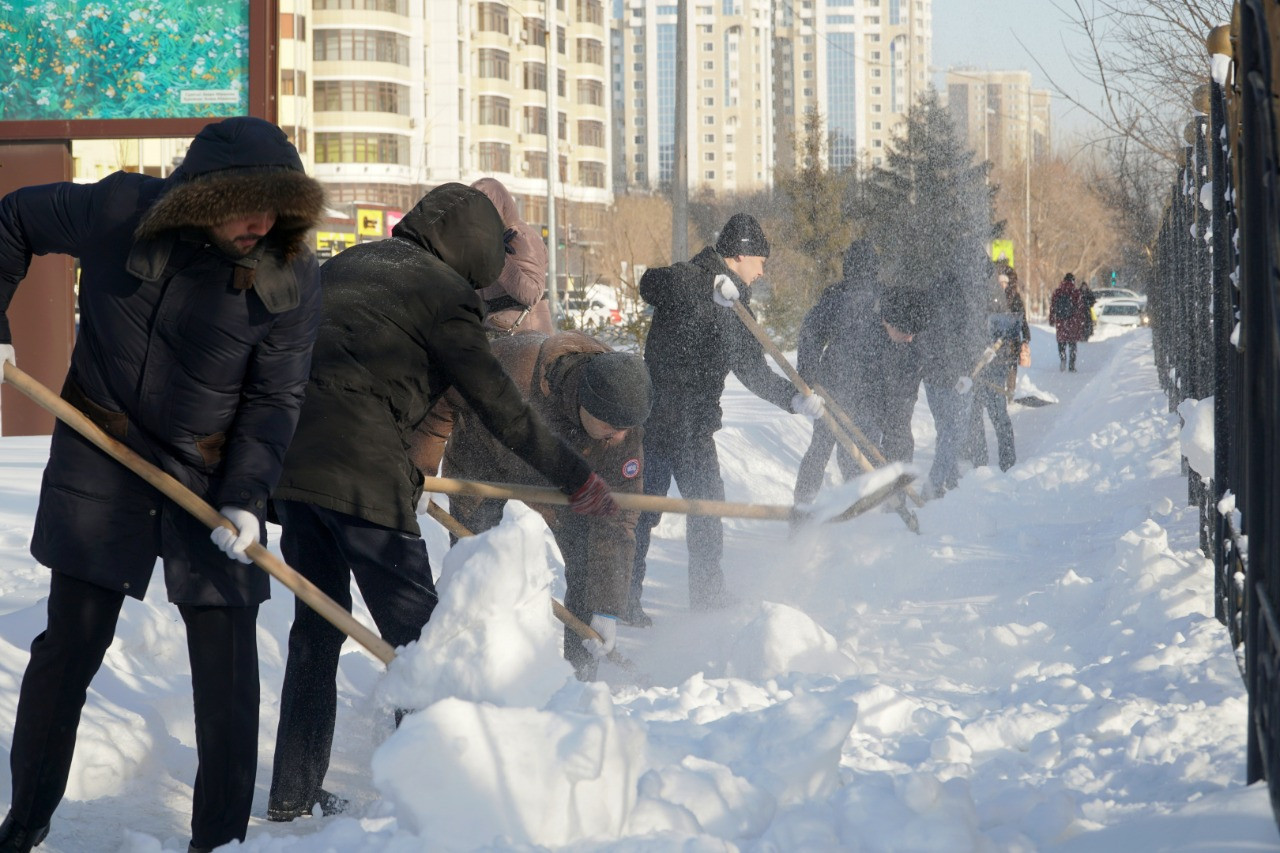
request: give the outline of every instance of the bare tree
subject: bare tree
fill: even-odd
[[[1207,81],[1208,67],[1205,40],[1210,28],[1230,21],[1232,0],[1056,0],[1055,5],[1084,34],[1090,46],[1090,57],[1076,61],[1077,70],[1100,86],[1104,97],[1100,106],[1083,102],[1063,89],[1041,65],[1040,70],[1058,93],[1103,124],[1110,140],[1123,139],[1130,143],[1129,157],[1136,156],[1135,145],[1153,159],[1172,163],[1182,145],[1182,128],[1193,109],[1196,88]]]

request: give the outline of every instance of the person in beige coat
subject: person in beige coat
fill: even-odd
[[[501,182],[492,178],[483,178],[470,185],[488,197],[498,211],[506,230],[504,236],[507,255],[503,270],[495,283],[478,291],[485,303],[487,314],[483,325],[492,338],[519,332],[534,331],[550,334],[553,330],[550,310],[545,295],[548,258],[546,246],[537,230],[521,219],[515,199]]]

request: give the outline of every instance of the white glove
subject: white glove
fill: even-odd
[[[590,627],[600,636],[601,640],[591,639],[583,639],[583,646],[590,654],[597,658],[605,657],[614,650],[616,643],[617,621],[616,617],[596,612],[591,619]]]
[[[956,381],[955,388],[956,393],[963,395],[967,394],[972,390],[973,384],[973,379],[967,376],[962,376]]]
[[[714,279],[713,294],[713,299],[717,305],[725,307],[732,307],[739,299],[740,294],[736,286],[727,275],[720,274]]]
[[[11,344],[0,344],[0,364],[6,361],[16,365],[16,356],[14,346]]]
[[[419,498],[415,508],[416,514],[420,516],[428,513],[430,504],[432,499],[432,493],[424,491]]]
[[[793,397],[790,405],[793,413],[800,414],[815,420],[821,417],[825,408],[823,399],[818,394],[810,394],[796,393]]]
[[[988,346],[984,351],[982,355],[981,362],[984,366],[991,363],[991,361],[995,358],[996,350],[994,346]]]
[[[210,538],[214,544],[228,556],[242,563],[249,564],[253,560],[245,553],[249,545],[258,541],[260,530],[258,517],[248,510],[232,506],[223,506],[219,512],[238,529],[238,533],[221,526],[212,530]]]

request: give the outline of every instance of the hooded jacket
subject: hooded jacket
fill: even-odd
[[[911,418],[924,372],[923,354],[918,343],[894,343],[884,326],[871,280],[849,276],[846,268],[846,278],[827,288],[803,321],[798,341],[798,372],[808,382],[826,389],[866,436],[877,444],[890,461],[908,461],[913,457],[914,441],[911,431]]]
[[[549,337],[536,332],[495,339],[492,351],[527,400],[551,430],[584,456],[614,492],[642,493],[643,428],[631,428],[619,444],[611,446],[586,434],[579,415],[579,389],[584,368],[597,355],[612,351],[605,345],[579,332],[564,332]],[[555,534],[568,570],[585,572],[587,613],[622,613],[627,602],[635,543],[636,510],[624,510],[609,518],[590,518],[576,514],[562,506],[535,505]],[[446,477],[547,486],[547,481],[526,462],[503,448],[452,391],[443,399],[454,405],[453,428],[444,454],[443,471]],[[454,496],[450,504],[479,503],[479,499]]]
[[[689,261],[646,271],[640,282],[640,296],[655,308],[644,354],[653,384],[654,407],[645,427],[649,441],[663,447],[677,448],[693,435],[710,435],[722,427],[721,397],[729,370],[753,393],[790,413],[790,401],[796,390],[789,381],[769,369],[762,347],[731,309],[715,304],[712,295],[714,278],[719,274],[728,275],[738,289],[741,303],[750,311],[751,288],[727,267],[714,248],[707,247]]]
[[[493,355],[481,323],[484,309],[477,291],[493,282],[504,266],[503,227],[495,208],[480,191],[452,182],[433,189],[394,227],[392,238],[351,247],[324,264],[325,307],[301,418],[274,498],[315,504],[416,536],[420,534],[415,509],[423,479],[409,456],[415,430],[438,398],[452,386],[503,445],[526,460],[548,480],[570,493],[582,485],[591,473],[589,465],[539,420]]]
[[[21,189],[0,200],[0,306],[6,308],[34,253],[62,253],[80,258],[80,326],[63,395],[107,431],[217,507],[230,504],[263,514],[298,416],[322,301],[316,262],[302,238],[319,217],[324,197],[318,184],[304,175],[296,152],[278,127],[259,119],[235,118],[207,126],[194,140],[181,167],[164,180],[122,171],[93,184],[58,183]],[[33,535],[32,555],[55,570],[141,599],[158,555],[163,556],[170,600],[187,604],[254,604],[268,598],[268,579],[259,569],[229,560],[209,542],[203,525],[152,490],[139,490],[137,477],[60,424],[55,427]],[[277,213],[276,224],[249,258],[231,258],[208,243],[206,229],[267,208]],[[10,340],[7,318],[2,320],[0,341]]]
[[[492,178],[483,178],[471,185],[486,195],[496,208],[506,230],[512,232],[505,242],[507,253],[502,271],[493,284],[481,289],[480,296],[485,301],[487,312],[483,325],[490,331],[509,332],[518,320],[517,331],[536,331],[549,334],[553,331],[550,310],[545,295],[548,262],[547,247],[535,229],[520,218],[515,199],[501,182]]]

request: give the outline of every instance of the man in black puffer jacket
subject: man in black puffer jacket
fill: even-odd
[[[255,626],[258,605],[269,597],[268,577],[243,556],[249,544],[260,539],[261,520],[297,421],[320,313],[321,297],[316,261],[302,241],[323,210],[323,192],[305,173],[296,151],[280,128],[259,119],[235,118],[209,125],[194,139],[181,166],[166,180],[121,171],[93,184],[60,183],[21,189],[0,200],[0,306],[7,306],[34,253],[60,252],[80,258],[80,326],[62,396],[111,434],[209,501],[240,531],[210,531],[159,492],[61,423],[55,426],[30,550],[52,570],[47,628],[35,641],[20,693],[11,756],[13,783],[10,812],[0,831],[0,851],[28,850],[43,838],[67,784],[77,726],[90,681],[101,666],[125,598],[143,598],[158,555],[163,559],[167,591],[186,623],[195,701],[197,768],[192,819],[192,849],[207,849],[244,838],[255,785],[259,695]],[[7,318],[0,325],[0,348],[13,360]]]
[[[762,347],[732,309],[735,299],[750,309],[750,284],[760,277],[770,250],[763,231],[753,216],[739,213],[728,219],[714,247],[707,247],[689,261],[647,271],[640,282],[640,294],[655,310],[644,353],[653,384],[654,408],[644,427],[645,493],[665,495],[673,477],[685,498],[723,500],[725,495],[713,434],[722,427],[720,401],[726,377],[731,370],[749,390],[785,411],[817,416],[818,397],[804,398],[790,382],[769,369]],[[734,600],[725,590],[722,570],[723,526],[717,517],[690,515],[685,523],[689,557],[689,602],[692,609],[703,610],[726,606]],[[628,610],[622,621],[641,626],[651,623],[640,604],[651,532],[661,514],[643,513],[636,528],[636,552]]]
[[[452,182],[433,189],[395,226],[391,239],[351,247],[324,264],[325,308],[305,403],[274,503],[283,526],[282,549],[287,560],[332,598],[350,609],[350,580],[353,575],[384,640],[398,647],[418,638],[436,603],[436,590],[415,510],[424,482],[410,455],[416,430],[439,397],[453,386],[486,429],[549,481],[571,495],[571,510],[588,515],[611,515],[618,511],[606,484],[576,452],[542,423],[489,349],[478,290],[493,284],[505,265],[504,225],[492,202],[478,190]],[[299,601],[290,637],[267,818],[283,822],[311,812],[317,802],[328,813],[342,802],[321,788],[328,766],[336,713],[336,675],[343,634]]]
[[[876,254],[870,242],[857,239],[845,253],[843,279],[827,288],[803,321],[798,344],[798,370],[805,381],[823,387],[870,441],[874,442],[889,461],[910,461],[915,451],[910,422],[924,371],[915,337],[924,327],[929,314],[924,293],[905,286],[882,288],[878,279]],[[823,422],[817,421],[811,443],[800,463],[795,490],[796,503],[808,503],[818,494],[836,439]],[[846,479],[861,473],[851,455],[842,446],[837,453],[838,464]]]

